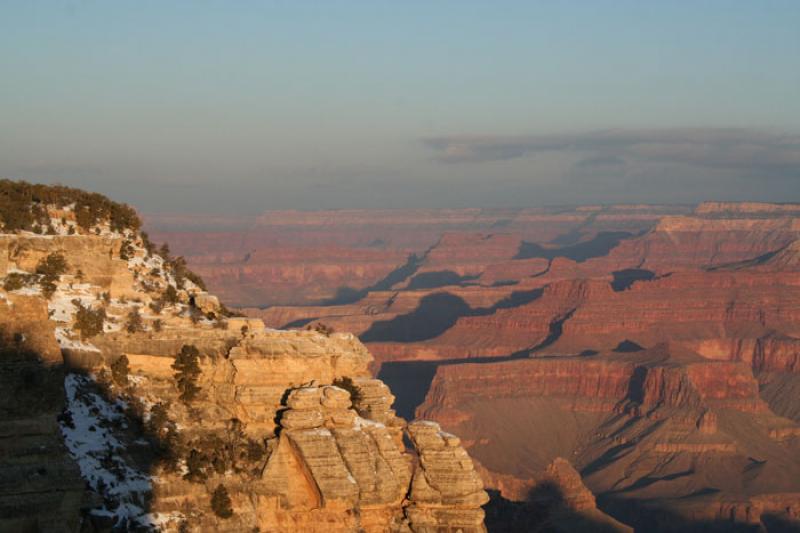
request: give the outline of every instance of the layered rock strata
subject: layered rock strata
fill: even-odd
[[[369,376],[370,353],[353,335],[328,331],[280,331],[266,328],[259,319],[232,316],[179,259],[158,254],[133,223],[129,210],[99,202],[118,219],[89,216],[97,197],[76,195],[90,204],[48,206],[47,235],[18,229],[0,236],[0,323],[7,328],[3,346],[3,458],[4,481],[0,498],[0,519],[3,526],[48,530],[273,531],[485,531],[481,508],[487,497],[464,449],[452,440],[444,454],[417,447],[407,450],[403,440],[417,434],[392,410],[393,397],[387,386]],[[13,395],[29,377],[36,386],[29,395]],[[37,357],[20,363],[18,355],[35,351]],[[50,401],[35,410],[40,393]],[[416,487],[435,487],[437,496]]]
[[[438,424],[426,421],[418,421],[409,425],[408,432],[411,440],[419,455],[420,466],[414,474],[409,495],[410,504],[406,511],[410,524],[415,531],[430,533],[440,531],[440,523],[448,524],[451,529],[472,532],[483,531],[483,512],[479,507],[488,502],[488,497],[483,488],[483,484],[473,465],[472,461],[461,446],[458,437],[442,431]]]
[[[678,346],[663,346],[630,354],[602,353],[591,357],[532,359],[495,363],[443,365],[436,372],[425,402],[417,411],[420,416],[431,417],[462,436],[469,452],[488,470],[489,486],[502,488],[505,498],[522,500],[546,478],[542,473],[557,456],[566,454],[579,469],[588,487],[597,494],[602,508],[624,522],[653,529],[651,517],[674,512],[681,528],[693,521],[733,521],[730,527],[780,520],[796,520],[794,508],[800,501],[800,467],[795,459],[800,450],[800,428],[795,421],[774,414],[760,397],[758,382],[745,364],[709,361]],[[589,504],[590,498],[574,483],[566,482],[565,500]],[[776,505],[764,507],[771,494],[780,494],[774,502],[791,502],[783,511]],[[715,490],[698,493],[698,482]],[[671,503],[676,494],[682,498],[679,508]],[[494,453],[497,448],[507,451],[502,457]]]

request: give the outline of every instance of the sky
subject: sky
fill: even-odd
[[[800,2],[790,1],[439,1],[211,2],[207,1],[0,1],[0,177],[69,185],[102,192],[147,212],[255,213],[268,209],[503,207],[627,202],[692,203],[707,200],[800,201]]]

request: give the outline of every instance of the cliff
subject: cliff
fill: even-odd
[[[48,532],[80,530],[82,508],[97,503],[86,490],[78,468],[64,446],[57,419],[64,408],[64,374],[59,347],[56,343],[52,324],[47,320],[47,307],[39,298],[6,294],[0,304],[0,421],[0,531],[39,531]]]
[[[406,423],[391,409],[394,399],[388,387],[368,374],[372,356],[353,335],[326,330],[282,331],[265,328],[261,320],[236,316],[203,288],[202,280],[186,268],[184,260],[152,245],[128,207],[79,191],[2,182],[16,203],[0,212],[0,324],[3,328],[2,372],[3,482],[0,497],[0,523],[3,528],[32,528],[47,531],[159,530],[164,531],[441,531],[484,532],[482,505],[488,500],[480,479],[459,440],[431,422]]]
[[[590,499],[575,479],[580,479],[596,495],[602,509],[621,521],[658,530],[671,528],[653,525],[654,516],[671,513],[682,528],[697,521],[763,523],[775,516],[788,520],[795,519],[800,495],[796,457],[800,425],[773,413],[760,394],[759,382],[746,364],[707,360],[678,345],[662,345],[653,349],[627,353],[606,352],[591,356],[525,359],[439,366],[417,415],[434,418],[449,430],[459,432],[469,451],[483,465],[488,486],[500,488],[503,498],[523,503],[543,488],[547,466],[559,456],[568,456],[581,476],[567,475],[565,483],[558,484],[562,498],[589,506]],[[696,493],[698,485],[714,487],[713,493]],[[674,497],[682,498],[680,507],[673,504]],[[787,501],[785,511],[776,510]]]

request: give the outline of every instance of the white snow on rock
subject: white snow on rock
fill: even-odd
[[[112,431],[114,425],[125,425],[124,409],[126,405],[122,400],[110,401],[94,392],[92,377],[69,373],[65,378],[66,404],[67,415],[60,420],[61,431],[70,454],[79,466],[82,476],[94,490],[103,496],[106,501],[112,501],[117,505],[107,506],[92,510],[92,514],[113,518],[117,527],[131,527],[135,525],[157,531],[169,523],[178,521],[182,518],[178,513],[168,514],[150,514],[145,511],[147,495],[152,491],[152,480],[148,474],[140,471],[126,461],[124,454],[125,446]]]
[[[35,296],[42,295],[42,291],[38,285],[31,287],[24,287],[14,292],[18,294],[29,296]]]
[[[84,307],[90,307],[95,300],[94,296],[81,286],[76,285],[71,289],[60,285],[58,289],[53,295],[48,303],[48,309],[51,321],[64,322],[69,323],[77,310],[72,300],[79,300]]]
[[[63,224],[61,218],[50,217],[50,226],[53,228],[57,235],[64,236],[69,235],[69,228],[72,227],[77,229],[77,225],[74,221],[68,220]]]
[[[354,426],[353,426],[355,430],[361,430],[368,427],[373,428],[385,428],[386,426],[382,423],[368,419],[356,416],[354,422]]]
[[[71,338],[69,329],[62,327],[58,327],[54,329],[57,342],[62,349],[80,350],[94,352],[101,352],[98,348],[90,343]]]

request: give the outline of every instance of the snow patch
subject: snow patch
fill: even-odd
[[[83,289],[74,288],[70,290],[60,286],[53,295],[48,303],[48,308],[50,319],[57,322],[63,322],[67,323],[71,322],[76,310],[73,300],[78,300],[85,307],[91,307],[96,298]]]
[[[62,349],[80,350],[92,352],[101,352],[98,348],[90,343],[85,342],[75,339],[70,338],[71,330],[63,327],[55,328],[55,333],[56,339]]]
[[[134,524],[157,531],[170,520],[179,519],[176,515],[159,515],[146,513],[144,508],[148,494],[153,490],[150,476],[128,463],[123,454],[126,446],[110,431],[114,425],[125,424],[124,410],[126,405],[122,400],[110,401],[93,392],[93,380],[88,376],[68,374],[65,379],[66,403],[65,414],[59,422],[67,449],[78,465],[82,476],[92,489],[118,505],[106,506],[92,510],[93,514],[112,518],[118,528],[129,527]]]
[[[37,296],[42,295],[42,291],[38,285],[33,287],[24,287],[18,290],[14,291],[15,293],[28,296]]]
[[[364,428],[371,428],[384,429],[387,427],[382,423],[378,422],[358,416],[356,416],[354,423],[354,429],[358,430],[362,430]]]

